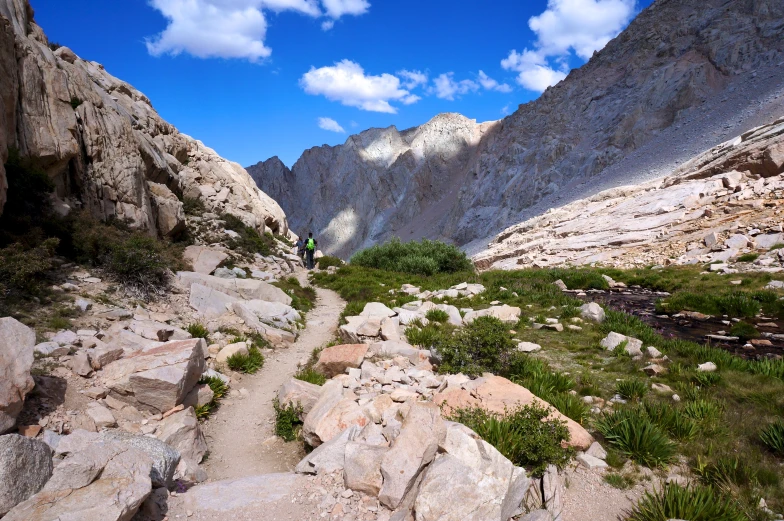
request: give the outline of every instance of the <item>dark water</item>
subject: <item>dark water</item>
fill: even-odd
[[[784,321],[766,317],[745,319],[745,321],[755,325],[764,336],[760,339],[770,341],[771,345],[758,345],[751,347],[745,347],[745,341],[718,341],[706,338],[706,335],[718,335],[723,330],[728,337],[731,326],[721,322],[731,319],[724,317],[712,317],[706,320],[698,320],[684,316],[661,318],[656,314],[655,303],[664,295],[649,290],[630,288],[604,292],[590,293],[585,297],[580,297],[586,301],[595,301],[615,309],[638,317],[665,337],[681,339],[722,348],[745,359],[778,358],[784,356],[784,340],[778,340],[764,334],[784,335]],[[759,323],[774,323],[780,327],[760,326]]]

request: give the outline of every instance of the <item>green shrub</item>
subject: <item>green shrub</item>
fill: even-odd
[[[698,464],[693,470],[704,484],[717,487],[721,490],[731,490],[733,487],[746,485],[757,481],[757,469],[737,456],[728,456],[721,456],[704,465],[699,457]]]
[[[553,464],[561,468],[569,462],[573,452],[571,448],[562,448],[561,443],[569,440],[569,432],[564,421],[548,420],[549,412],[546,408],[535,405],[531,405],[506,412],[503,416],[487,412],[481,408],[467,409],[457,409],[448,419],[464,424],[469,427],[516,465],[525,467],[532,475],[541,475],[549,464]]]
[[[753,317],[760,312],[760,303],[753,298],[751,294],[742,292],[734,292],[722,295],[704,294],[697,294],[689,292],[677,292],[656,305],[659,312],[673,313],[686,310],[715,315],[727,315],[740,318],[747,317]]]
[[[691,380],[697,385],[701,387],[709,387],[718,384],[721,380],[721,374],[714,372],[696,372],[691,376]]]
[[[281,289],[289,295],[292,299],[291,306],[295,309],[302,312],[310,311],[315,306],[315,302],[317,297],[316,290],[310,286],[302,287],[298,279],[294,276],[272,283],[277,287]]]
[[[461,250],[455,246],[436,241],[424,240],[420,242],[415,241],[404,243],[395,238],[386,243],[368,248],[353,255],[350,262],[353,265],[412,274],[429,276],[439,273],[453,273],[463,271],[473,271],[473,264]]]
[[[186,215],[200,216],[207,210],[204,204],[199,198],[193,198],[185,197],[183,200],[183,209]]]
[[[201,338],[207,340],[209,336],[209,332],[205,326],[199,323],[193,323],[186,326],[186,331],[194,338]]]
[[[529,373],[525,375],[513,375],[510,379],[516,383],[525,387],[537,396],[543,399],[548,400],[551,395],[561,393],[566,393],[574,387],[575,383],[569,376],[551,371],[549,367],[546,369]]]
[[[433,348],[442,358],[439,371],[443,373],[463,373],[469,375],[478,375],[484,372],[498,373],[503,368],[515,346],[510,334],[508,326],[493,316],[479,317],[450,336],[443,336],[435,341]]]
[[[760,439],[765,445],[767,447],[777,455],[784,456],[784,422],[780,420],[770,424],[760,432]]]
[[[219,217],[225,222],[225,229],[233,231],[239,234],[239,237],[233,238],[227,241],[227,246],[231,249],[247,256],[252,256],[257,253],[264,256],[268,256],[272,253],[272,249],[274,245],[274,238],[267,234],[261,235],[258,231],[242,222],[239,218],[226,212]]]
[[[568,305],[563,308],[560,314],[561,321],[576,317],[579,317],[581,313],[580,309],[577,307],[572,305]]]
[[[784,248],[784,243],[777,243],[770,247],[769,251],[772,251]]]
[[[731,327],[730,331],[730,335],[739,337],[742,341],[746,341],[750,339],[755,339],[760,337],[759,331],[752,325],[745,322],[737,322]]]
[[[317,267],[322,270],[325,270],[329,267],[339,267],[343,266],[343,262],[340,258],[326,255],[316,260]]]
[[[327,380],[326,376],[312,368],[305,367],[307,368],[303,368],[294,375],[294,378],[313,384],[321,386],[325,384]]]
[[[623,380],[616,383],[616,392],[622,397],[627,400],[631,400],[638,401],[642,399],[649,390],[646,382],[638,379],[632,379],[628,380]]]
[[[613,473],[609,473],[604,476],[605,482],[618,489],[623,490],[630,488],[634,485],[634,481],[628,477],[624,476],[620,474]]]
[[[609,288],[609,284],[598,271],[585,269],[554,269],[549,272],[551,282],[561,279],[566,285],[568,289],[581,289],[585,290],[592,289],[600,289],[604,290]]]
[[[697,422],[705,424],[712,424],[718,421],[722,414],[723,408],[719,403],[705,399],[699,399],[686,403],[683,409],[684,414]]]
[[[746,262],[748,263],[756,261],[759,257],[759,254],[753,253],[748,253],[742,255],[737,258],[737,262]]]
[[[579,396],[566,393],[556,393],[548,396],[546,398],[540,397],[549,403],[562,414],[575,421],[581,424],[585,424],[590,417],[590,406],[584,402]]]
[[[207,403],[209,404],[199,405],[195,406],[194,409],[195,415],[198,420],[203,420],[207,419],[210,415],[214,407],[212,403]]]
[[[5,248],[0,249],[0,301],[10,298],[19,297],[29,294],[37,295],[47,282],[45,275],[53,267],[52,258],[59,241],[55,239],[49,239],[34,248],[25,248],[21,243],[15,243]]]
[[[254,374],[263,367],[265,359],[259,350],[255,347],[249,347],[248,354],[236,353],[227,358],[227,364],[232,370],[248,374]]]
[[[164,244],[149,236],[134,232],[129,238],[113,247],[109,261],[105,266],[110,273],[128,289],[132,290],[143,296],[163,293],[169,285],[170,277],[170,262],[166,259],[165,248]]]
[[[273,402],[273,406],[276,414],[275,430],[275,434],[288,443],[297,439],[301,430],[302,422],[300,418],[303,413],[302,407],[299,403],[295,404],[289,404],[283,408],[276,397]]]
[[[441,323],[445,323],[449,321],[449,314],[445,311],[438,309],[431,309],[426,313],[425,317],[428,321]]]
[[[605,415],[597,421],[597,428],[604,436],[606,440],[622,454],[641,464],[653,468],[664,465],[671,461],[675,453],[675,446],[660,428],[651,421],[644,412],[639,409],[621,409]]]
[[[422,347],[424,349],[429,349],[436,344],[449,340],[453,334],[454,328],[448,324],[443,324],[436,322],[430,322],[427,326],[423,326],[418,321],[406,327],[405,334],[408,341],[411,345]]]
[[[753,374],[758,374],[784,380],[784,360],[780,359],[778,360],[766,359],[764,360],[756,361],[749,363],[749,371]]]
[[[204,376],[200,379],[199,384],[207,384],[213,392],[213,399],[218,400],[226,395],[228,388],[227,384],[223,382],[223,380],[217,377],[208,377]]]
[[[627,514],[626,521],[666,521],[670,519],[681,519],[691,521],[743,521],[747,519],[731,498],[723,498],[713,487],[696,486],[684,487],[672,482],[659,491],[653,493],[647,492],[634,508]]]
[[[656,402],[643,402],[642,407],[649,419],[656,425],[663,429],[673,438],[683,441],[687,441],[693,439],[697,434],[699,429],[696,423],[690,418],[683,414],[682,410],[668,403]]]

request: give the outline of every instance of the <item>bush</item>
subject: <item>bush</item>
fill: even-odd
[[[283,408],[276,397],[273,402],[273,406],[276,414],[275,430],[275,434],[283,439],[284,441],[289,442],[296,440],[301,430],[302,422],[300,418],[303,412],[302,406],[299,403],[295,404],[289,404]]]
[[[623,380],[616,383],[616,393],[627,400],[631,400],[638,401],[642,399],[648,391],[648,386],[645,381],[637,379],[633,379],[629,380]]]
[[[269,234],[260,235],[257,230],[243,223],[240,219],[233,215],[229,214],[222,214],[220,218],[225,222],[225,229],[233,231],[239,234],[239,237],[228,240],[226,245],[232,250],[237,251],[248,256],[252,256],[257,253],[264,256],[268,256],[272,253],[272,249],[274,245],[274,238]]]
[[[59,241],[55,239],[48,239],[36,247],[28,249],[18,242],[0,250],[0,294],[1,300],[23,296],[27,294],[37,295],[45,283],[45,274],[53,267],[52,258]]]
[[[759,258],[759,254],[753,253],[748,253],[742,255],[737,258],[737,262],[746,262],[748,263],[753,262]]]
[[[142,297],[157,294],[162,294],[169,285],[171,273],[170,268],[171,264],[166,257],[165,247],[163,243],[149,236],[134,232],[130,237],[120,243],[113,245],[111,255],[105,267],[117,280],[122,282],[123,286]]]
[[[277,287],[281,289],[289,295],[292,299],[291,306],[295,309],[302,312],[310,311],[314,307],[317,296],[316,290],[310,286],[302,287],[298,279],[294,276],[272,283]]]
[[[326,255],[316,260],[317,267],[322,270],[325,270],[329,267],[341,267],[344,263],[340,258],[332,256],[326,256]]]
[[[759,331],[752,325],[745,322],[737,322],[731,327],[730,331],[730,335],[739,337],[744,342],[751,339],[755,339],[760,337]]]
[[[564,421],[548,420],[549,412],[546,408],[536,405],[530,405],[508,412],[503,416],[487,412],[481,408],[467,409],[459,409],[453,412],[449,419],[466,425],[516,465],[525,467],[532,475],[541,475],[549,464],[553,464],[561,468],[568,463],[572,455],[572,449],[562,447],[561,442],[569,440],[569,432]]]
[[[415,241],[404,243],[395,238],[388,242],[360,251],[353,255],[350,262],[354,265],[385,270],[412,274],[429,276],[439,273],[452,273],[464,271],[473,271],[473,265],[464,252],[455,246],[436,241],[424,240],[420,242]]]
[[[597,421],[597,428],[604,436],[606,440],[622,454],[641,464],[653,468],[664,465],[671,461],[675,453],[675,446],[658,426],[651,422],[645,413],[639,409],[621,409],[605,415]]]
[[[660,301],[657,305],[659,312],[673,313],[685,310],[694,311],[715,315],[727,315],[740,318],[747,317],[753,317],[760,312],[760,303],[751,294],[742,292],[735,292],[722,295],[698,294],[687,292],[677,292],[664,301]]]
[[[193,323],[186,326],[186,331],[194,338],[201,338],[207,340],[209,335],[209,332],[205,326],[199,323]]]
[[[431,309],[426,313],[425,317],[428,321],[441,323],[445,323],[449,321],[449,314],[445,311],[438,309]]]
[[[264,358],[260,351],[255,347],[250,347],[247,354],[237,353],[227,358],[227,364],[232,370],[248,374],[255,374],[264,364]]]
[[[764,428],[760,433],[760,439],[765,445],[767,447],[776,454],[780,456],[784,456],[784,422],[779,420]]]
[[[327,380],[326,376],[312,368],[303,368],[294,375],[294,378],[313,384],[321,386],[325,384]]]
[[[441,364],[438,370],[443,373],[463,373],[469,375],[478,375],[484,372],[498,373],[505,365],[511,353],[515,346],[510,334],[508,326],[496,318],[487,316],[478,318],[458,331],[454,335],[438,338],[432,347],[441,357]]]
[[[206,210],[204,203],[198,198],[193,198],[185,197],[183,200],[183,209],[186,215],[201,216]]]
[[[684,487],[672,482],[657,492],[652,493],[648,492],[627,515],[627,521],[666,521],[670,519],[682,519],[692,521],[746,521],[746,517],[731,499],[721,497],[713,487],[695,486]]]
[[[410,344],[421,347],[425,349],[431,349],[434,345],[450,341],[454,331],[454,327],[448,324],[442,324],[438,322],[431,322],[426,326],[422,326],[420,322],[416,321],[409,326],[405,331],[405,336]]]

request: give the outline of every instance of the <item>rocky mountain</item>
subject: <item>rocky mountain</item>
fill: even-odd
[[[349,138],[343,146],[310,148],[289,171],[274,158],[248,169],[260,187],[281,203],[296,230],[312,230],[320,236],[324,250],[346,256],[358,248],[396,234],[404,239],[423,237],[449,239],[475,252],[487,244],[486,238],[544,211],[616,186],[643,182],[667,175],[681,163],[731,137],[784,115],[784,6],[779,0],[657,0],[631,23],[627,29],[563,81],[501,121],[481,124],[455,114],[442,114],[422,126],[401,132],[393,127],[369,130]]]
[[[110,75],[101,64],[81,59],[66,47],[51,49],[43,31],[34,21],[33,10],[27,0],[0,0],[0,158],[5,164],[9,147],[17,148],[21,156],[32,158],[55,183],[58,200],[55,205],[62,213],[82,206],[99,218],[116,217],[130,222],[133,227],[166,236],[176,234],[184,228],[183,198],[200,199],[209,211],[233,213],[250,226],[283,234],[288,232],[286,216],[277,203],[261,191],[241,166],[224,159],[202,143],[177,131],[175,127],[160,118],[147,97],[130,85]],[[4,167],[0,166],[0,212],[6,199],[7,183]]]

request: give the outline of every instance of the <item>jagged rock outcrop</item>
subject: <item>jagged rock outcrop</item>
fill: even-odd
[[[730,137],[784,114],[784,5],[778,0],[657,0],[634,20],[627,29],[562,82],[501,121],[480,125],[455,114],[442,114],[420,127],[400,132],[394,128],[369,130],[349,138],[343,146],[314,148],[305,152],[290,171],[273,159],[248,169],[261,188],[281,203],[296,230],[314,230],[324,251],[345,255],[360,247],[396,234],[404,239],[424,237],[449,239],[463,245],[489,237],[514,224],[547,210],[618,185],[637,183],[664,176],[682,162]]]
[[[116,217],[130,222],[133,227],[162,235],[177,235],[184,227],[183,197],[201,199],[209,211],[232,213],[251,226],[281,234],[288,233],[286,217],[277,203],[261,191],[239,165],[226,160],[197,140],[178,132],[176,128],[159,117],[148,98],[130,85],[112,76],[99,63],[82,60],[65,46],[52,51],[42,30],[33,20],[33,11],[27,0],[0,0],[0,159],[5,163],[9,147],[17,148],[22,156],[32,158],[55,182],[57,196],[72,207],[85,207],[98,218]],[[0,212],[5,201],[7,183],[4,169],[0,169]]]

